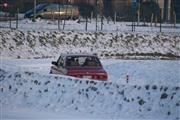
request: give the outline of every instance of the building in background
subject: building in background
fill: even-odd
[[[101,0],[103,4],[103,13],[106,17],[110,16],[113,17],[116,12],[117,16],[117,19],[122,19],[126,17],[130,14],[130,10],[135,4],[133,3],[136,3],[148,1],[153,1],[157,2],[162,10],[162,16],[164,21],[170,21],[175,13],[178,20],[179,18],[180,20],[180,0]],[[37,2],[37,4],[42,3],[50,3],[54,2],[62,4],[67,4],[65,3],[71,4],[75,4],[81,6],[83,12],[84,11],[93,11],[91,10],[92,9],[96,9],[98,8],[98,4],[100,0],[36,0]],[[11,8],[7,9],[0,9],[3,10],[11,10],[12,12],[16,10],[15,9],[19,8],[20,10],[20,12],[25,12],[28,10],[33,8],[33,1],[35,0],[1,0],[0,3],[1,4],[5,3],[6,2],[12,6]],[[97,12],[97,10],[96,10],[93,12]],[[92,8],[90,9],[86,9],[87,8]]]
[[[172,1],[171,3],[172,0],[157,0],[157,2],[159,5],[162,11],[162,17],[164,21],[170,21],[171,15],[171,11],[172,3],[171,5]]]
[[[176,15],[177,22],[180,22],[180,0],[172,0],[171,3],[172,6],[171,11],[171,18],[174,19],[174,12]]]
[[[33,8],[34,2],[33,4],[34,0],[1,0],[0,3],[1,4],[5,3],[5,2],[12,5],[14,8],[19,8],[20,10],[20,12],[24,12],[28,10]],[[37,4],[44,3],[53,3],[68,4],[89,4],[95,6],[96,6],[96,0],[36,0]]]
[[[176,19],[179,20],[180,20],[180,0],[155,0],[159,5],[160,9],[161,7],[162,13],[162,17],[164,21],[170,21],[175,18],[173,18],[174,16],[174,12],[176,15]]]
[[[163,20],[166,21],[171,21],[171,19],[174,19],[174,14],[176,14],[176,19],[179,20],[180,20],[180,0],[157,0],[157,1],[159,5],[161,9],[162,7],[163,13]]]
[[[129,17],[131,12],[130,10],[132,6],[132,0],[104,0],[104,15],[107,17],[111,16],[109,17],[114,18],[116,14],[116,19],[121,21],[122,20],[129,20]]]

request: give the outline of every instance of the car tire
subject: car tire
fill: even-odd
[[[76,20],[76,17],[73,17],[73,20]]]
[[[36,19],[40,19],[40,20],[44,18],[41,16],[36,16]]]
[[[67,17],[67,20],[70,20],[71,18],[72,17]]]

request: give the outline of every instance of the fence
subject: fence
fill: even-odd
[[[147,23],[134,21],[130,22],[116,21],[111,19],[99,17],[97,19],[95,18],[80,18],[77,20],[59,20],[61,21],[55,20],[36,20],[36,22],[32,22],[32,20],[30,19],[18,19],[18,15],[14,18],[12,18],[10,17],[4,21],[0,21],[0,28],[20,29],[27,30],[33,29],[34,30],[57,30],[64,31],[62,30],[71,31],[110,31],[133,32],[179,32],[180,34],[180,25],[178,24],[176,24],[160,23],[150,22],[152,23],[146,22]]]

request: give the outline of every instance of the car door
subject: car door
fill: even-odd
[[[59,11],[59,7],[58,4],[52,4],[51,7],[51,19],[53,19],[53,20],[58,18]]]
[[[53,10],[54,4],[50,4],[44,8],[43,11],[43,18],[48,19],[53,19],[53,13],[54,15]]]
[[[50,11],[49,7],[47,7],[43,9],[41,13],[41,16],[46,19],[50,18],[49,14],[50,16],[51,12],[51,9]]]
[[[60,19],[61,5],[57,4],[55,4],[53,8],[53,13],[54,19]]]

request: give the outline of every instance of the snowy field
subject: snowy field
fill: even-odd
[[[55,119],[139,119],[155,119],[162,120],[166,119],[171,120],[179,120],[179,111],[180,83],[179,85],[180,77],[180,61],[145,60],[118,60],[112,59],[100,60],[107,71],[109,76],[108,82],[94,81],[86,79],[78,79],[76,78],[58,75],[49,75],[50,64],[53,59],[42,59],[32,60],[34,59],[16,60],[10,59],[8,60],[1,60],[0,77],[1,89],[0,93],[1,99],[0,98],[1,106],[1,115],[2,119]],[[129,83],[126,83],[126,75],[130,76]]]
[[[180,61],[176,60],[171,61],[169,60],[126,60],[106,59],[102,59],[101,61],[105,69],[108,73],[109,77],[109,82],[124,84],[126,84],[126,77],[128,74],[129,78],[129,85],[140,85],[152,84],[153,85],[164,85],[173,86],[178,85],[175,83],[178,83],[180,79]],[[40,74],[46,75],[50,73],[51,62],[56,60],[58,59],[23,59],[4,59],[6,60],[1,60],[2,68],[12,72],[14,68],[15,71],[21,71],[21,72],[25,71],[36,72]]]
[[[0,120],[41,120],[70,119],[77,120],[81,119],[86,120],[95,119],[102,120],[106,119],[131,120],[180,120],[180,33],[180,27],[179,23],[175,28],[170,24],[163,24],[161,34],[158,27],[136,27],[136,32],[131,32],[131,23],[125,22],[117,22],[115,25],[111,20],[110,23],[104,22],[103,28],[100,32],[100,22],[98,22],[98,30],[95,32],[95,22],[88,23],[88,30],[85,32],[85,22],[78,23],[77,21],[66,21],[66,23],[64,31],[58,29],[57,21],[38,20],[34,23],[26,18],[19,21],[19,26],[18,30],[12,29],[8,29],[10,22],[0,22]],[[101,59],[103,65],[109,76],[108,81],[94,81],[87,79],[82,79],[60,75],[53,75],[49,74],[50,67],[52,61],[56,60],[59,55],[66,52],[75,53],[96,53]],[[15,28],[15,21],[12,21],[12,27]],[[129,80],[127,84],[127,76],[129,76]],[[62,23],[60,27],[62,29]]]
[[[43,30],[47,31],[52,30],[58,30],[58,21],[56,20],[39,20],[38,18],[36,22],[32,22],[32,20],[28,19],[23,19],[18,21],[18,29],[27,31],[30,30]],[[130,22],[118,22],[114,23],[114,21],[109,21],[109,24],[106,19],[103,22],[103,27],[101,31],[101,23],[99,19],[98,20],[97,27],[97,31],[112,32],[131,32],[132,30],[132,23]],[[74,21],[70,20],[66,21],[65,22],[64,30],[67,31],[85,31],[86,25],[85,20],[83,19],[81,19],[79,24],[78,20]],[[153,27],[150,27],[150,23],[146,23],[146,26],[142,26],[145,24],[143,23],[139,23],[140,26],[136,26],[135,31],[138,32],[155,33],[160,32],[159,24],[158,22],[157,27],[154,27],[154,23],[153,22]],[[174,27],[174,24],[170,24],[164,23],[162,25],[162,32],[169,33],[179,33],[180,31],[180,24],[176,24],[176,27]],[[96,24],[95,19],[92,19],[92,21],[88,20],[87,29],[87,31],[91,31],[92,32],[96,31]],[[0,28],[7,28],[10,26],[10,22],[2,21],[0,23]],[[16,21],[12,21],[11,26],[12,28],[16,28]],[[63,30],[63,26],[64,22],[64,21],[60,22],[60,30]]]

